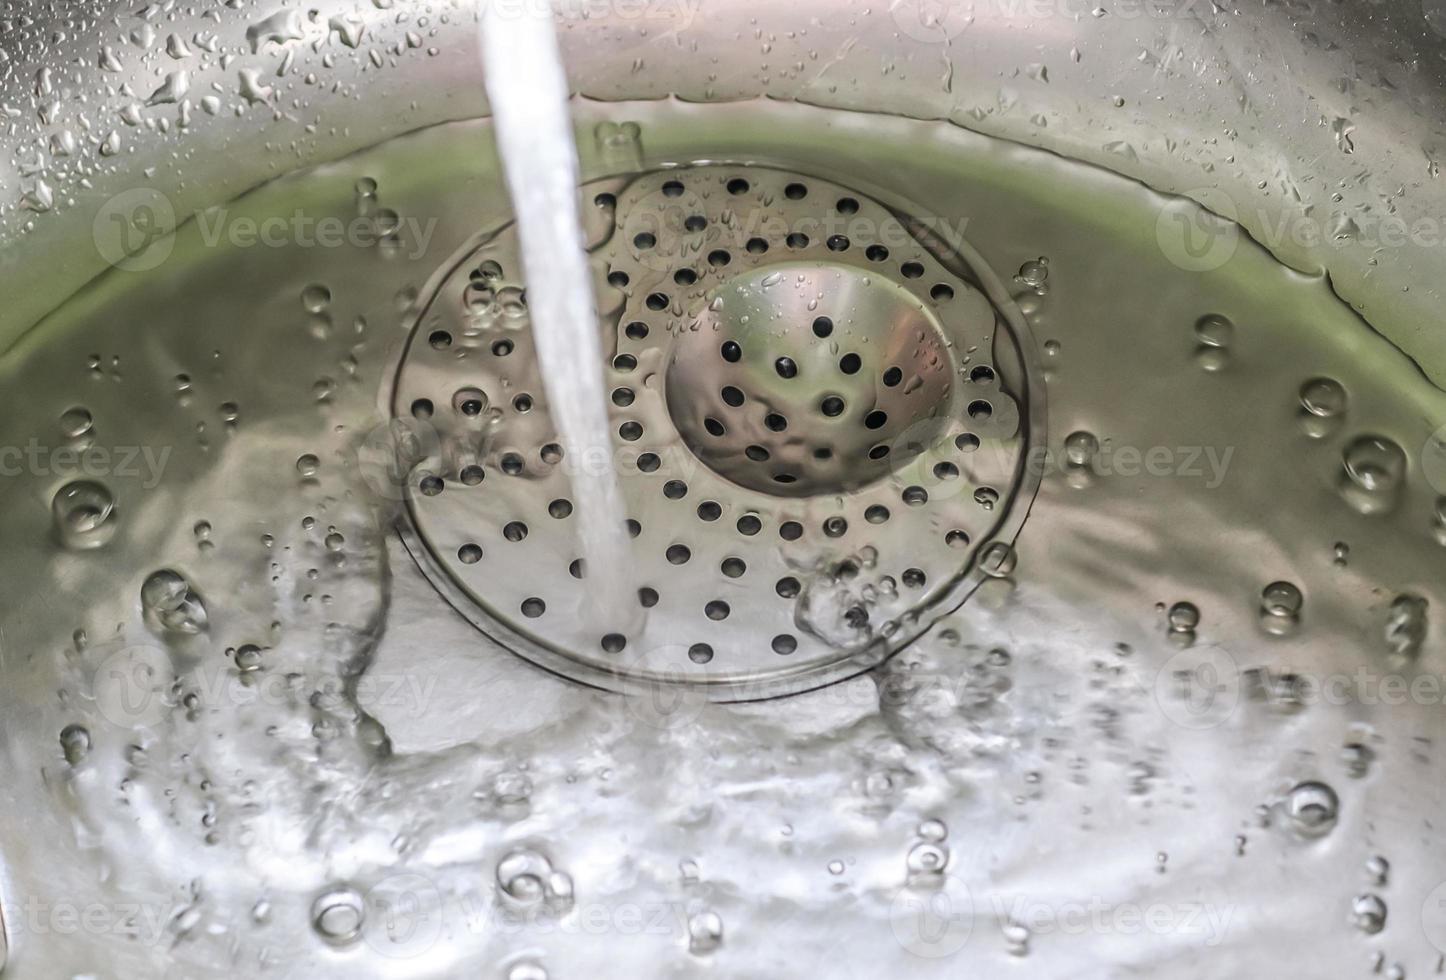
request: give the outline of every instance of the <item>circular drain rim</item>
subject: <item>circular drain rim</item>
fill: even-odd
[[[842,651],[827,647],[828,659],[793,659],[796,637],[775,637],[773,656],[766,674],[720,670],[718,660],[705,654],[729,652],[727,644],[695,642],[701,637],[690,635],[680,642],[653,644],[643,655],[665,652],[673,660],[662,669],[645,664],[630,651],[579,657],[575,650],[559,649],[514,626],[515,613],[500,613],[456,575],[458,570],[440,556],[447,553],[418,523],[417,504],[432,498],[409,495],[406,521],[399,527],[403,541],[434,586],[469,621],[511,651],[554,673],[592,686],[629,693],[655,693],[662,687],[680,686],[703,691],[711,700],[728,701],[768,698],[809,690],[854,676],[886,659],[964,601],[984,578],[977,557],[996,542],[1010,543],[1025,519],[1039,484],[1039,474],[1026,464],[1030,449],[1043,434],[1044,406],[1028,326],[1001,283],[964,242],[941,254],[938,242],[922,253],[930,264],[930,280],[941,275],[958,282],[961,291],[982,292],[992,324],[988,332],[998,358],[996,384],[1004,394],[1003,375],[1010,374],[1011,386],[1027,409],[1018,420],[1013,471],[1006,480],[994,481],[1004,504],[967,551],[967,563],[951,567],[942,590],[934,580],[923,591],[926,599],[906,608],[891,634],[876,636],[870,645]],[[443,297],[443,285],[469,266],[479,266],[479,257],[510,231],[506,225],[500,232],[463,250],[458,260],[432,277],[411,327],[411,338],[399,357],[390,403],[405,416],[404,374],[413,350],[425,344],[433,308]],[[589,193],[615,201],[629,188],[674,177],[690,179],[730,169],[751,178],[770,174],[795,177],[840,195],[858,196],[858,191],[832,184],[824,178],[773,170],[754,165],[709,165],[589,185]],[[615,313],[618,351],[627,346],[623,326],[645,303],[646,290],[635,290],[631,305],[626,300],[610,308],[606,296],[600,295],[604,323]],[[909,223],[915,243],[931,238],[924,227]],[[898,215],[877,202],[884,195],[872,194],[867,204]],[[894,481],[887,475],[872,486],[887,487]],[[951,355],[945,365],[950,371],[959,366]],[[779,640],[795,640],[786,650],[779,649]],[[744,598],[757,601],[762,592]],[[813,639],[795,628],[795,635]]]

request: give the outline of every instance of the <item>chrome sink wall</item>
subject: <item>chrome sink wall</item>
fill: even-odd
[[[1090,161],[1196,200],[1239,223],[1287,263],[1307,273],[1327,273],[1338,292],[1438,382],[1446,381],[1446,334],[1434,322],[1446,273],[1446,213],[1438,188],[1438,161],[1445,152],[1446,4],[1433,0],[1221,4],[1212,0],[850,0],[560,0],[565,54],[577,92],[594,99],[780,100],[936,119]],[[45,5],[11,1],[0,18],[0,108],[6,120],[0,159],[0,267],[10,288],[0,318],[0,346],[6,346],[106,266],[119,194],[143,186],[166,195],[154,222],[175,222],[287,171],[333,159],[405,131],[486,113],[471,2],[245,2],[189,7],[167,0],[142,6],[99,0]],[[1235,246],[1233,226],[1191,226],[1167,210],[1160,218],[1161,247],[1187,265],[1211,266]],[[542,0],[497,0],[524,16]]]

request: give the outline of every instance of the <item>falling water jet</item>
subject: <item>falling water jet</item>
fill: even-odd
[[[517,220],[526,281],[546,285],[527,292],[534,339],[554,424],[574,461],[570,474],[578,509],[580,547],[589,567],[607,571],[591,578],[585,614],[595,625],[611,629],[634,624],[639,616],[631,582],[629,544],[609,428],[600,336],[578,203],[579,170],[568,105],[569,94],[549,4],[522,13],[483,1],[481,6],[481,51],[500,152]]]

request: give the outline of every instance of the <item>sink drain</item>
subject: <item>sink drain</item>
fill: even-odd
[[[433,582],[476,625],[529,660],[583,682],[624,691],[681,683],[721,700],[769,697],[819,686],[871,667],[968,596],[980,548],[1015,532],[1037,484],[1023,464],[1030,441],[1028,349],[982,287],[984,273],[878,202],[824,180],[768,168],[709,166],[655,173],[597,192],[591,247],[604,325],[615,454],[628,515],[638,608],[619,611],[611,632],[594,631],[577,615],[592,578],[615,570],[586,568],[576,547],[569,473],[599,461],[567,452],[552,429],[531,341],[516,238],[508,229],[470,252],[439,280],[415,327],[396,376],[393,413],[420,438],[407,483],[408,543]]]

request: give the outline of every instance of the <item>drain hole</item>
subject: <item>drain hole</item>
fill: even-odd
[[[841,516],[836,515],[826,519],[823,523],[823,531],[828,537],[835,538],[840,537],[848,531],[848,523],[846,519]]]
[[[548,506],[548,511],[551,517],[555,519],[564,519],[570,516],[573,510],[573,506],[570,501],[564,498],[559,498],[552,501]]]
[[[636,358],[630,354],[620,354],[613,359],[613,368],[621,372],[630,372],[636,367],[637,363]]]
[[[650,310],[657,311],[665,310],[668,306],[670,301],[668,295],[661,293],[651,293],[646,300],[646,305]]]
[[[540,457],[544,463],[551,464],[555,464],[563,458],[564,453],[562,447],[556,443],[548,443],[543,446],[540,451]]]
[[[685,230],[692,233],[696,233],[705,229],[707,225],[707,220],[705,216],[701,215],[691,215],[684,221],[684,226]]]
[[[871,505],[865,512],[865,517],[868,522],[872,524],[882,524],[888,521],[890,514],[888,508],[881,505]]]
[[[722,267],[731,264],[731,254],[725,250],[720,250],[711,251],[708,257],[708,262],[715,267]]]
[[[637,538],[641,532],[642,526],[637,520],[629,518],[625,522],[625,526],[631,538]]]
[[[429,343],[432,348],[439,350],[445,349],[451,346],[452,342],[452,337],[450,333],[444,330],[436,330],[431,333],[429,337]]]
[[[740,345],[733,341],[726,341],[721,345],[720,350],[721,355],[724,360],[731,363],[736,363],[742,358],[742,351]]]
[[[780,525],[779,532],[780,537],[785,540],[791,541],[799,539],[803,533],[803,528],[800,522],[794,521],[786,521]]]
[[[745,454],[747,458],[755,462],[762,462],[767,461],[770,457],[768,450],[762,446],[754,444],[749,446],[745,449]]]
[[[936,464],[933,469],[933,473],[935,477],[941,480],[951,480],[957,478],[959,475],[958,467],[948,461],[944,461]]]
[[[862,365],[861,357],[855,353],[848,353],[841,358],[839,364],[840,370],[847,375],[852,375],[858,372]]]
[[[794,379],[798,373],[797,363],[787,356],[776,359],[775,368],[780,377],[787,379]]]
[[[656,246],[656,238],[653,234],[646,232],[642,232],[635,236],[633,243],[635,247],[641,250],[650,249]]]
[[[721,507],[717,502],[711,501],[704,501],[698,505],[697,512],[699,518],[707,522],[712,522],[717,520],[721,515]]]
[[[510,339],[500,339],[492,344],[491,351],[494,356],[507,356],[513,352],[515,345]]]
[[[581,580],[585,578],[586,574],[586,565],[583,559],[574,559],[569,565],[569,574],[575,579]]]
[[[797,639],[793,636],[789,634],[779,634],[773,638],[771,646],[774,652],[780,655],[789,655],[795,652],[797,648]]]
[[[774,432],[782,432],[786,430],[788,425],[786,417],[777,413],[771,413],[765,417],[765,424],[768,429]]]
[[[612,392],[611,399],[614,405],[625,408],[631,406],[636,398],[631,388],[623,387],[619,387]]]
[[[828,316],[820,316],[813,321],[812,329],[815,336],[822,339],[831,335],[835,326]]]
[[[727,184],[727,189],[730,194],[737,195],[741,195],[747,193],[751,187],[747,180],[740,178],[733,178]]]
[[[484,554],[482,548],[474,543],[468,543],[460,547],[458,551],[458,558],[465,564],[474,564],[478,562]]]
[[[887,422],[888,418],[887,413],[881,410],[876,410],[869,413],[865,419],[865,426],[870,429],[878,429],[884,426]]]
[[[975,501],[987,510],[992,510],[999,498],[998,492],[992,488],[988,487],[981,487],[976,490],[974,497]]]
[[[641,424],[635,421],[629,421],[622,424],[619,428],[619,434],[625,441],[635,441],[640,438],[643,433],[643,428]]]
[[[890,447],[884,444],[880,444],[871,448],[868,455],[871,460],[881,460],[887,457],[890,453]]]
[[[712,417],[707,417],[704,421],[704,427],[709,434],[715,437],[723,437],[726,433],[726,428],[722,422]]]
[[[788,235],[786,239],[786,244],[791,248],[796,250],[806,248],[810,241],[807,235],[796,232]]]
[[[751,254],[762,254],[767,252],[769,247],[768,242],[761,238],[751,238],[746,245],[746,250]]]
[[[516,543],[520,542],[526,538],[528,534],[528,529],[525,523],[518,521],[513,521],[504,526],[503,532],[504,536],[509,542]]]
[[[826,396],[820,404],[820,411],[827,417],[833,418],[841,414],[845,410],[846,404],[843,398],[836,396]]]
[[[736,526],[738,531],[746,536],[752,536],[758,534],[762,527],[762,522],[756,515],[745,515],[739,519]]]
[[[723,401],[731,407],[739,407],[745,402],[745,395],[741,390],[733,386],[725,386],[720,393]]]
[[[930,295],[933,300],[937,302],[946,302],[953,299],[954,295],[954,290],[950,286],[941,283],[934,286],[931,290]]]
[[[911,261],[903,264],[900,270],[903,276],[910,279],[921,278],[925,271],[923,265],[917,262]]]
[[[613,271],[608,274],[607,279],[609,285],[621,289],[629,285],[630,279],[626,273],[621,271]]]
[[[680,565],[687,563],[691,558],[691,550],[685,545],[679,544],[675,544],[668,547],[665,553],[667,559],[671,564]]]
[[[967,410],[969,417],[976,421],[981,421],[989,419],[992,414],[992,405],[987,401],[982,399],[971,402]]]
[[[610,653],[620,653],[626,646],[626,639],[622,634],[614,633],[609,633],[604,636],[601,641],[601,645],[604,651]]]
[[[435,496],[441,493],[445,487],[443,481],[440,477],[433,475],[427,475],[422,478],[419,484],[419,488],[424,495],[429,496]]]
[[[546,606],[542,599],[535,597],[531,597],[524,600],[521,604],[521,610],[524,615],[530,618],[538,618],[545,612]]]
[[[838,200],[836,204],[836,208],[839,213],[845,215],[852,215],[857,213],[860,206],[857,200],[851,197],[845,197]]]
[[[904,503],[909,506],[921,506],[927,503],[928,499],[928,493],[923,487],[917,486],[909,486],[903,491],[901,496]]]
[[[503,472],[510,476],[517,476],[523,472],[524,464],[522,457],[516,453],[509,452],[504,454],[499,461],[499,465]]]
[[[801,592],[801,587],[800,582],[795,578],[790,576],[779,579],[775,585],[775,591],[781,598],[790,599],[795,597]]]
[[[604,192],[596,195],[594,199],[595,206],[601,209],[608,210],[615,208],[616,204],[616,196],[610,193]]]
[[[773,478],[774,482],[784,485],[795,483],[797,479],[796,475],[781,472],[775,474]]]
[[[641,472],[648,473],[656,471],[660,466],[660,458],[655,454],[650,452],[641,454],[638,458],[637,463],[637,467]]]
[[[875,244],[870,246],[866,250],[865,255],[870,261],[879,262],[887,260],[890,254],[888,249],[884,246]]]
[[[684,268],[677,271],[673,276],[675,283],[685,286],[692,285],[697,282],[698,276],[693,270]]]
[[[965,452],[971,452],[977,449],[980,445],[980,441],[978,437],[971,433],[964,433],[957,437],[955,441],[956,448]]]
[[[721,621],[725,619],[730,615],[731,611],[729,604],[721,600],[712,600],[705,605],[705,614],[710,620],[717,621]]]
[[[684,186],[680,181],[670,180],[662,185],[662,191],[665,196],[671,198],[675,198],[681,196],[684,191]]]
[[[411,413],[414,417],[421,419],[431,418],[434,412],[434,407],[431,399],[420,398],[413,401],[410,407]]]
[[[688,653],[689,659],[696,664],[705,664],[711,661],[714,655],[713,649],[708,644],[702,643],[696,643],[689,647]]]
[[[831,448],[824,446],[815,449],[813,453],[814,458],[821,461],[832,459],[834,454]]]
[[[524,414],[530,411],[533,406],[533,400],[531,396],[525,393],[516,396],[513,400],[513,407],[519,413]]]
[[[687,484],[680,480],[670,480],[665,483],[663,490],[664,495],[669,499],[682,499],[687,493]]]
[[[883,384],[888,387],[895,387],[902,381],[902,370],[896,366],[886,370],[882,377]]]
[[[464,388],[455,393],[453,400],[454,407],[462,414],[470,418],[475,418],[481,414],[486,404],[485,397],[481,391],[475,388]]]
[[[850,246],[850,241],[845,235],[833,235],[827,241],[827,246],[831,251],[840,252],[847,250]]]
[[[980,365],[973,368],[970,373],[970,380],[977,383],[985,383],[992,382],[995,378],[995,373],[993,369],[987,365]]]
[[[970,542],[970,538],[968,534],[962,530],[954,529],[947,533],[945,539],[948,545],[955,548],[964,548],[968,546]]]
[[[475,486],[481,483],[485,477],[485,472],[482,466],[474,464],[466,466],[462,469],[459,475],[462,482],[466,485],[471,486]]]
[[[785,196],[790,200],[800,200],[806,197],[808,192],[807,187],[800,183],[789,183],[785,188]]]
[[[649,333],[649,328],[646,324],[639,321],[635,321],[628,324],[625,331],[627,338],[639,341],[645,339]]]
[[[640,605],[645,608],[652,608],[659,602],[659,594],[654,588],[644,586],[638,590],[638,594]]]
[[[904,571],[901,576],[904,585],[913,588],[918,588],[924,586],[926,582],[926,575],[921,569],[915,568],[909,568]]]
[[[724,575],[730,578],[737,578],[742,576],[746,571],[746,563],[742,559],[735,557],[729,557],[724,560],[721,565],[721,570]]]

